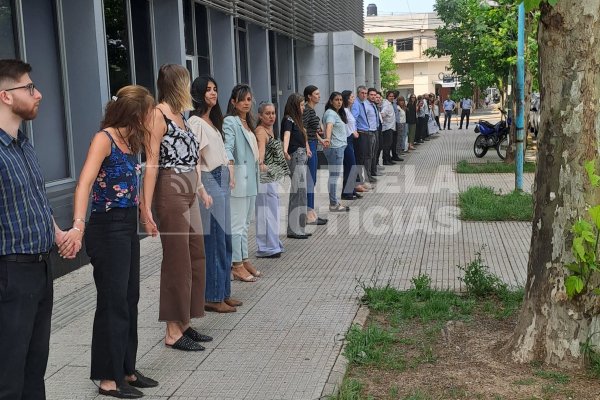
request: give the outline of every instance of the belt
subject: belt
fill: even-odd
[[[14,254],[4,255],[0,256],[0,261],[4,261],[22,263],[33,263],[40,262],[48,260],[50,256],[49,252],[45,253],[27,254]]]

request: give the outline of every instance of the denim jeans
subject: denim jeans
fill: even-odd
[[[315,206],[315,187],[317,178],[318,162],[317,146],[318,140],[314,139],[308,139],[309,146],[313,157],[308,158],[307,161],[309,176],[307,182],[307,207],[314,210]]]
[[[291,154],[291,159],[288,163],[290,168],[291,178],[291,183],[288,207],[288,217],[287,234],[303,235],[305,233],[307,206],[307,156],[305,148],[300,148]]]
[[[337,196],[337,181],[342,173],[344,153],[346,146],[334,148],[330,147],[324,150],[325,155],[328,161],[329,177],[328,182],[329,196],[330,206],[334,206],[338,204],[339,200]]]
[[[229,171],[227,166],[220,166],[209,172],[202,171],[201,180],[207,192],[213,199],[213,205],[208,209],[201,203],[200,208],[203,228],[206,262],[206,284],[205,299],[209,302],[220,302],[230,297],[231,291],[230,275],[232,260],[231,223],[230,204]]]
[[[355,138],[351,135],[347,137],[347,145],[344,152],[343,163],[343,182],[342,195],[352,196],[355,192],[354,188],[358,181],[359,169],[357,166],[354,148],[354,142]]]

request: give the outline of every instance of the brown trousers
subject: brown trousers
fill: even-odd
[[[159,321],[179,322],[185,325],[192,319],[204,316],[205,288],[205,254],[201,219],[198,198],[196,194],[196,186],[198,182],[198,176],[195,170],[190,172],[177,174],[171,169],[160,169],[154,195],[154,204],[163,252],[163,257],[161,267]]]

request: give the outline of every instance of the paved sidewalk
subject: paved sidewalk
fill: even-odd
[[[286,251],[281,259],[255,259],[255,264],[265,275],[255,283],[232,282],[233,296],[244,301],[237,313],[220,315],[212,313],[192,323],[200,331],[215,337],[204,352],[192,354],[166,349],[163,343],[164,324],[157,322],[161,251],[159,239],[143,239],[142,244],[141,297],[139,307],[139,332],[138,369],[161,382],[158,388],[144,390],[147,399],[298,399],[309,400],[321,397],[340,351],[343,339],[359,307],[360,282],[392,285],[399,288],[408,288],[412,277],[420,273],[428,273],[437,287],[461,290],[457,265],[468,263],[482,244],[487,245],[482,254],[492,270],[510,284],[521,285],[525,282],[531,225],[523,222],[472,223],[457,221],[457,191],[475,184],[485,184],[506,192],[514,186],[514,175],[456,175],[451,168],[462,158],[473,162],[474,116],[469,131],[444,131],[406,157],[406,162],[386,168],[376,191],[350,204],[352,212],[344,214],[327,214],[326,171],[320,171],[317,202],[330,221],[327,226],[313,227],[314,235],[307,240],[284,240]],[[86,266],[55,281],[55,298],[50,358],[47,373],[48,399],[83,399],[102,398],[89,378],[91,331],[95,305],[95,290],[90,266]],[[533,174],[525,174],[525,188],[532,188]],[[490,151],[483,160],[498,161],[496,154]],[[287,206],[287,196],[282,195],[282,210]]]

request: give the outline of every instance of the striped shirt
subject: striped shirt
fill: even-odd
[[[38,161],[32,146],[24,134],[19,130],[17,140],[0,128],[0,255],[15,254],[36,254],[50,251],[54,240],[54,233],[52,211],[46,194],[44,181]]]

